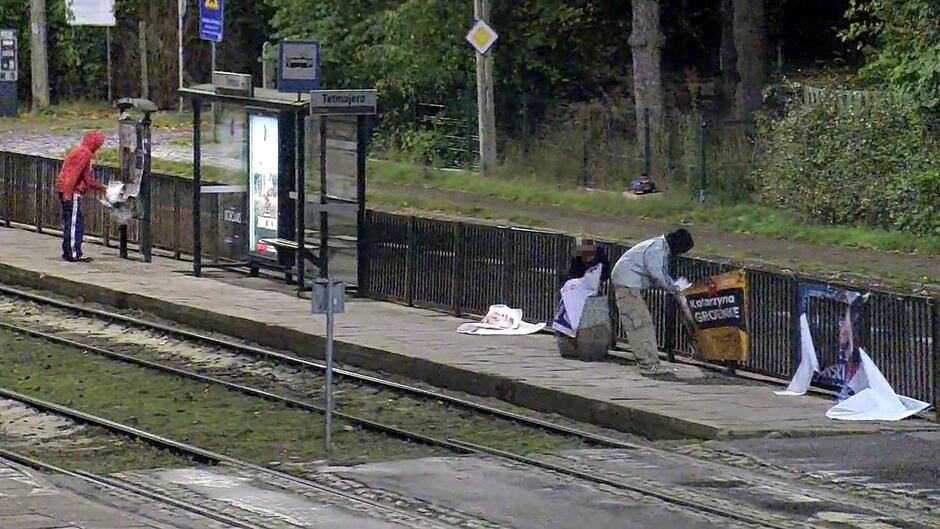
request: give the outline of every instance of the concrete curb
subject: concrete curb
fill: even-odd
[[[624,404],[615,404],[537,386],[512,378],[482,373],[346,341],[336,341],[336,356],[339,362],[364,369],[401,375],[441,387],[485,397],[495,398],[536,411],[559,414],[575,420],[655,439],[679,439],[683,438],[714,439],[760,437],[771,433],[772,429],[762,430],[728,431],[702,422],[695,422]],[[165,319],[208,331],[216,332],[257,343],[263,346],[289,351],[302,357],[322,359],[325,338],[293,329],[191,307],[167,300],[127,292],[24,269],[0,263],[0,282],[49,291],[122,309],[140,310]],[[781,432],[783,436],[834,435],[830,432],[801,431]]]

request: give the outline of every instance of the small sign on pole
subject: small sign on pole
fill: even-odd
[[[324,445],[327,455],[331,450],[332,415],[333,411],[333,352],[334,314],[344,312],[345,283],[341,281],[330,278],[316,280],[313,285],[313,292],[311,304],[311,310],[313,314],[326,314],[326,352],[325,357],[326,365],[325,414]]]
[[[485,55],[498,39],[498,34],[484,20],[478,20],[468,33],[465,38],[474,48],[480,55]]]
[[[224,18],[224,0],[200,0],[200,39],[218,43],[222,42],[223,38]]]
[[[279,46],[279,56],[277,82],[277,88],[279,92],[307,92],[319,89],[320,51],[320,43],[313,41],[282,41]]]
[[[310,107],[312,115],[371,115],[376,113],[377,103],[377,89],[361,89],[359,90],[315,90],[310,92],[311,98]]]

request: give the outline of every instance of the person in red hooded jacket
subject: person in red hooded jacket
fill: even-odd
[[[81,247],[84,234],[84,221],[80,203],[81,197],[89,191],[103,192],[107,187],[93,178],[92,161],[95,154],[105,142],[105,136],[100,132],[95,131],[87,133],[80,144],[69,152],[63,163],[61,171],[55,182],[55,189],[59,194],[62,208],[61,213],[63,228],[63,259],[69,261],[84,261],[91,260],[83,257]]]

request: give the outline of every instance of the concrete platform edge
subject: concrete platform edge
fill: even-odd
[[[473,371],[348,342],[336,341],[337,361],[364,369],[402,375],[441,387],[485,397],[495,398],[536,411],[559,414],[569,418],[629,433],[639,434],[658,439],[700,438],[707,439],[754,437],[765,435],[767,431],[728,431],[703,423],[695,422],[624,404],[614,404],[532,385],[523,381]],[[43,290],[123,309],[140,310],[199,329],[221,333],[270,347],[285,350],[304,357],[322,359],[325,338],[291,329],[190,307],[171,301],[121,291],[0,263],[0,282]],[[816,432],[793,432],[798,435],[812,435]]]

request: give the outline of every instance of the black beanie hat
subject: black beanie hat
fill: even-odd
[[[690,233],[685,228],[680,228],[670,232],[665,235],[666,240],[669,247],[671,255],[681,255],[691,250],[694,246],[694,242]]]

